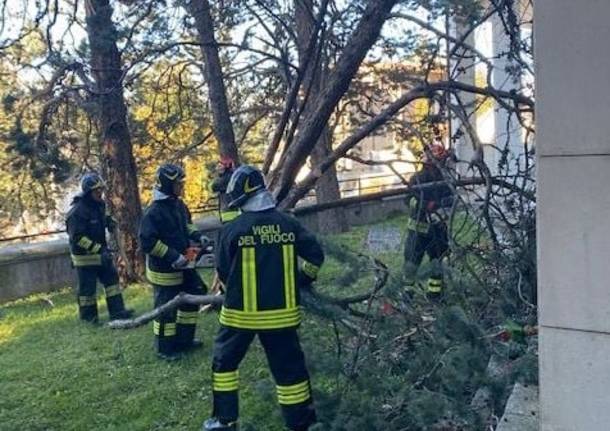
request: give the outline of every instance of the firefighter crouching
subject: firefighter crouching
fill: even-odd
[[[93,323],[98,323],[97,297],[96,292],[98,279],[104,287],[110,320],[130,318],[134,311],[125,309],[117,272],[106,242],[106,228],[110,231],[114,230],[116,223],[111,217],[106,214],[106,208],[103,196],[105,185],[101,177],[95,173],[88,173],[81,178],[81,192],[74,197],[66,221],[72,262],[77,271],[78,281],[78,302],[80,319]]]
[[[451,206],[453,199],[453,192],[447,183],[412,190],[408,198],[409,211],[408,230],[404,252],[407,289],[409,290],[415,287],[415,274],[426,252],[429,256],[432,266],[432,271],[425,287],[428,296],[434,298],[442,294],[443,286],[441,259],[449,249],[447,228],[444,220],[438,212],[440,208]],[[417,186],[429,183],[445,181],[440,168],[446,164],[450,156],[447,150],[440,144],[434,144],[424,152],[424,168],[413,175],[410,180],[410,186]]]
[[[227,191],[230,201],[229,208],[241,208],[241,215],[222,229],[217,250],[217,273],[226,290],[225,301],[220,313],[220,328],[215,341],[213,364],[213,417],[204,422],[202,430],[236,430],[238,415],[238,367],[253,340],[257,335],[265,351],[276,385],[278,399],[287,427],[296,431],[307,430],[316,419],[312,401],[310,382],[297,332],[301,319],[299,303],[299,289],[311,286],[324,259],[322,248],[314,236],[305,229],[293,218],[277,210],[272,195],[267,191],[261,172],[250,166],[241,166],[232,175]],[[302,267],[298,267],[298,258],[302,259]]]
[[[183,192],[185,175],[181,167],[169,163],[161,165],[157,171],[152,204],[146,209],[141,223],[139,235],[141,246],[146,256],[146,277],[154,288],[154,308],[158,307],[166,303],[182,292],[198,295],[205,293],[205,286],[194,268],[194,262],[188,260],[193,258],[195,243],[203,247],[208,240],[192,225],[191,214],[181,198]],[[194,338],[198,316],[198,305],[184,305],[175,310],[164,314],[153,321],[153,329],[157,354],[160,358],[172,361],[180,358],[182,353],[201,347],[202,343]]]

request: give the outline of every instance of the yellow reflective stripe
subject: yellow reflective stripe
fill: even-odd
[[[230,309],[223,306],[221,310],[219,321],[223,325],[237,328],[248,329],[258,329],[262,330],[271,329],[278,329],[297,326],[301,323],[301,315],[300,306],[292,309],[268,310],[252,312],[248,312],[240,310]]]
[[[255,249],[252,247],[244,247],[242,250],[242,280],[243,300],[244,310],[248,312],[252,312],[257,310],[257,290],[256,267]]]
[[[282,245],[283,251],[284,279],[285,300],[287,309],[292,309],[296,307],[295,271],[294,265],[295,263],[294,248],[294,244]]]
[[[110,286],[106,286],[105,289],[106,297],[111,297],[116,296],[121,294],[121,290],[119,285],[112,285]]]
[[[180,324],[196,324],[198,319],[198,312],[196,311],[188,311],[178,310],[177,314],[177,318],[176,322]]]
[[[316,279],[319,271],[320,267],[309,262],[305,260],[303,260],[302,268],[301,268],[304,273],[308,276],[313,279]]]
[[[164,286],[174,286],[182,284],[184,279],[182,272],[175,272],[165,273],[157,272],[150,270],[147,266],[146,272],[146,276],[149,281],[153,284]]]
[[[101,254],[87,255],[76,255],[72,254],[71,257],[74,266],[78,267],[80,266],[84,266],[101,265]]]
[[[220,216],[221,222],[228,222],[233,220],[239,216],[241,214],[240,211],[234,210],[228,210],[226,211],[222,211],[220,212]]]
[[[90,249],[91,252],[94,253],[94,254],[99,252],[102,246],[102,245],[98,243],[94,243],[94,244]]]
[[[440,278],[432,278],[432,277],[428,279],[428,292],[439,293],[443,288],[443,280]]]
[[[442,290],[443,283],[442,279],[433,278],[429,278],[427,287],[427,291],[429,292],[436,293],[440,293]]]
[[[167,245],[162,242],[162,241],[158,240],[152,249],[149,254],[160,258],[163,258],[166,254],[169,248]]]
[[[83,248],[88,250],[89,248],[93,243],[93,241],[89,238],[87,236],[83,236],[79,239],[78,244],[79,246]]]
[[[79,296],[79,301],[78,301],[80,306],[85,306],[96,305],[97,303],[97,299],[95,295],[93,296]]]
[[[213,391],[237,391],[239,386],[239,377],[237,369],[236,371],[224,372],[217,373],[213,371]]]
[[[176,335],[176,323],[166,323],[164,326],[164,336],[172,336]]]
[[[198,229],[194,224],[190,223],[188,224],[187,225],[187,231],[190,235],[191,234],[198,231]]]
[[[310,393],[310,388],[309,381],[306,381],[293,385],[286,386],[278,385],[275,387],[277,388],[278,400],[280,404],[287,405],[297,404],[305,402],[309,400],[311,396]]]
[[[425,234],[428,233],[429,229],[429,224],[425,222],[419,222],[413,218],[409,218],[407,222],[407,228],[410,230]]]
[[[176,323],[167,323],[163,324],[164,329],[161,332],[161,323],[155,320],[154,322],[153,320],[153,331],[154,335],[165,336],[172,336],[176,335]]]

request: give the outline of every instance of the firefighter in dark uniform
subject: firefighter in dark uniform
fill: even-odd
[[[256,335],[259,339],[265,351],[276,385],[278,399],[287,427],[296,431],[307,430],[316,419],[312,401],[310,382],[297,332],[301,320],[299,289],[311,286],[324,259],[323,251],[316,238],[291,217],[277,210],[272,196],[266,188],[261,172],[250,166],[240,166],[232,176],[226,192],[231,199],[229,208],[241,208],[241,216],[222,228],[217,251],[217,273],[226,290],[225,301],[220,313],[220,327],[214,346],[213,371],[213,417],[204,422],[202,430],[236,430],[238,415],[238,367]]]
[[[98,279],[104,287],[110,320],[130,318],[134,311],[125,309],[121,289],[119,285],[119,278],[106,242],[106,228],[110,231],[115,229],[116,223],[106,212],[106,207],[103,198],[103,193],[105,185],[101,177],[95,173],[88,173],[81,178],[81,192],[74,197],[66,221],[72,262],[77,271],[78,279],[78,302],[80,319],[94,323],[98,323],[97,297],[96,292]]]
[[[450,187],[445,183],[413,190],[409,195],[408,200],[409,209],[408,232],[406,240],[404,253],[407,288],[409,290],[415,287],[415,273],[425,254],[427,253],[432,265],[432,271],[425,287],[426,293],[431,297],[436,297],[442,293],[443,283],[441,260],[449,248],[447,228],[443,217],[438,213],[438,209],[453,205],[453,193]],[[424,157],[424,167],[410,178],[409,186],[416,186],[445,181],[440,168],[449,160],[449,152],[440,144],[435,144],[425,150]]]
[[[228,207],[229,199],[226,192],[229,181],[235,169],[235,163],[233,159],[227,156],[221,156],[216,168],[216,176],[210,183],[209,187],[212,192],[218,194],[219,208],[219,217],[222,224],[227,223],[236,218],[239,214],[239,209],[232,209]]]
[[[207,240],[192,223],[191,214],[181,198],[184,188],[185,173],[181,167],[167,163],[159,167],[156,174],[156,183],[153,193],[153,203],[146,209],[141,223],[139,235],[142,250],[146,253],[146,277],[154,288],[154,308],[158,307],[166,303],[182,292],[196,294],[205,294],[205,286],[194,268],[194,263],[189,260],[194,245],[204,246]],[[202,343],[194,338],[198,316],[198,305],[183,305],[177,309],[166,313],[153,321],[153,329],[157,354],[160,358],[172,361],[180,358],[183,353],[201,347]]]

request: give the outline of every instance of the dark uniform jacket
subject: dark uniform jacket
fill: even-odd
[[[104,203],[95,201],[90,195],[75,197],[66,219],[67,233],[68,231],[71,256],[74,266],[81,266],[102,265],[102,253],[107,250],[105,232],[107,225],[107,217]]]
[[[304,228],[293,218],[274,209],[257,212],[245,212],[221,230],[217,252],[217,270],[219,278],[226,287],[226,295],[219,322],[224,326],[245,330],[254,330],[261,331],[297,327],[301,321],[299,287],[309,285],[316,277],[324,258],[323,250],[314,236]],[[299,269],[298,257],[302,261]]]
[[[180,254],[184,254],[189,245],[189,240],[199,241],[201,234],[192,223],[190,212],[182,200],[172,197],[154,201],[145,211],[140,227],[139,237],[142,249],[146,255],[146,273],[148,279],[151,283],[162,286],[176,286],[182,284],[184,280],[184,275],[182,270],[172,268],[172,264],[177,260]]]
[[[430,213],[437,208],[450,206],[452,202],[453,193],[449,185],[445,183],[413,190],[409,196],[409,204],[412,229],[426,233],[428,229],[428,224],[430,221]],[[445,181],[440,169],[433,165],[426,164],[422,170],[415,173],[410,179],[409,184],[411,186],[423,185],[428,183]]]
[[[237,210],[232,210],[228,208],[228,206],[230,199],[226,192],[233,170],[227,169],[220,175],[219,175],[211,182],[209,187],[212,192],[218,194],[219,206],[220,220],[224,223],[231,221],[241,213]]]

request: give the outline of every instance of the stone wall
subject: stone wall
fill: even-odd
[[[0,248],[0,303],[18,299],[34,293],[48,292],[68,286],[74,285],[76,278],[75,272],[71,267],[67,240],[58,240],[33,244],[15,245]],[[377,222],[383,220],[392,214],[406,210],[404,192],[394,190],[390,192],[372,195],[361,203],[349,198],[336,204],[345,207],[345,212],[349,225],[353,226]],[[318,221],[327,209],[323,207],[314,206],[298,208],[295,214],[310,230],[317,231]],[[213,217],[194,221],[208,235],[215,237],[219,226],[218,220]]]

